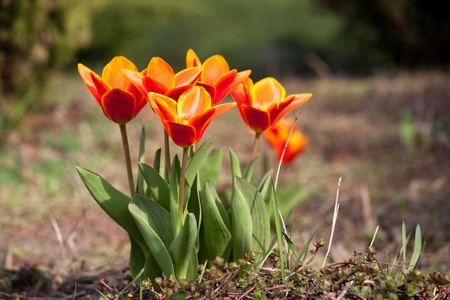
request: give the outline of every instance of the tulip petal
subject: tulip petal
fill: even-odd
[[[131,120],[136,116],[135,112],[136,100],[134,96],[129,92],[122,89],[114,88],[109,91],[103,95],[102,100],[102,107],[105,114],[109,119],[119,124],[125,124]]]
[[[143,75],[138,72],[127,69],[122,69],[122,73],[127,77],[134,86],[136,86],[143,95],[147,95],[148,91],[144,88],[143,81]]]
[[[188,124],[192,126],[196,129],[196,138],[194,143],[197,143],[201,138],[204,132],[214,118],[215,109],[210,109],[208,110],[203,112],[199,114],[194,116],[189,120]]]
[[[242,117],[245,116],[244,120],[249,127],[256,132],[262,132],[268,129],[270,125],[270,116],[268,112],[263,110],[258,109],[244,104],[245,105],[241,105]]]
[[[130,79],[126,76],[124,74],[121,70],[123,69],[127,69],[138,72],[136,66],[130,61],[126,58],[122,56],[116,56],[107,64],[103,70],[102,76],[103,80],[109,84],[112,88],[116,88],[127,89],[130,82]]]
[[[169,89],[166,85],[160,82],[159,81],[148,76],[146,76],[142,79],[142,83],[144,88],[147,93],[152,92],[162,94],[166,94]]]
[[[229,68],[228,64],[222,55],[214,55],[206,60],[203,64],[202,67],[201,81],[207,84],[211,85],[215,85],[216,82],[219,77],[228,72],[229,72]]]
[[[305,93],[307,94],[301,94],[291,95],[281,102],[278,109],[270,112],[271,114],[271,124],[273,125],[275,124],[282,118],[287,114],[296,108],[300,106],[310,99],[310,97],[313,95],[309,93]],[[285,104],[288,103],[288,105]]]
[[[178,102],[179,99],[182,94],[193,87],[193,85],[184,85],[186,86],[181,86],[170,90],[166,92],[165,96],[169,97],[175,101]]]
[[[198,66],[193,68],[188,68],[181,71],[175,75],[175,87],[178,87],[194,83],[199,77],[201,72],[201,70]]]
[[[187,68],[196,67],[201,67],[202,64],[201,63],[198,57],[192,49],[189,49],[186,56],[186,66]]]
[[[200,86],[204,88],[209,94],[211,98],[211,102],[213,102],[213,98],[214,100],[216,96],[216,88],[213,86],[198,81],[196,84],[196,86]],[[211,105],[213,105],[212,103]]]
[[[79,73],[88,89],[94,97],[98,102],[100,105],[101,101],[101,96],[97,90],[92,80],[91,73],[95,74],[92,70],[80,63],[78,65],[78,69]]]
[[[180,124],[175,122],[165,121],[163,122],[167,125],[165,126],[170,137],[171,137],[175,144],[184,148],[189,147],[195,144],[196,135],[196,131],[194,127],[188,124]]]
[[[94,73],[91,73],[91,79],[94,84],[97,91],[100,97],[104,97],[102,96],[107,92],[111,90],[111,88],[104,80]]]
[[[253,87],[253,82],[249,77],[245,77],[242,83],[238,85],[235,89],[231,91],[231,95],[233,98],[238,104],[238,105],[245,104],[251,106],[253,102],[251,98],[251,94],[250,92]]]
[[[172,99],[166,96],[155,93],[148,93],[148,101],[151,106],[160,119],[175,122],[177,122],[177,117],[176,112],[177,106],[176,102]]]
[[[218,104],[220,101],[224,99],[231,90],[229,88],[233,83],[235,79],[237,74],[237,70],[233,70],[229,72],[224,74],[218,78],[215,84],[216,92],[217,93],[212,105]]]
[[[211,107],[211,100],[210,96],[207,91],[203,88],[198,86],[197,85],[180,96],[179,100],[177,103],[177,113],[179,117],[179,122],[184,121],[188,121],[190,118],[207,110]]]
[[[163,84],[169,89],[173,88],[175,87],[175,83],[174,72],[173,70],[168,63],[167,63],[162,59],[158,57],[153,57],[155,58],[152,58],[148,66],[147,71],[147,76],[148,76],[157,81]]]
[[[285,90],[281,84],[273,78],[269,77],[263,79],[255,84],[252,90],[253,107],[267,107],[270,103],[275,102],[280,102],[285,96]]]

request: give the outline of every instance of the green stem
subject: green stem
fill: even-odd
[[[259,144],[259,142],[261,134],[260,132],[255,132],[255,137],[253,147],[252,155],[251,160],[253,160],[256,156]]]
[[[132,198],[135,194],[135,190],[133,176],[132,171],[130,154],[128,140],[126,128],[126,124],[121,124],[119,125],[122,139],[122,142],[126,164],[128,179],[128,181],[130,189],[131,196]]]
[[[165,157],[165,162],[167,178],[167,181],[170,182],[171,166],[170,146],[169,141],[169,136],[166,130],[164,128],[164,139]]]
[[[183,207],[184,188],[185,182],[185,176],[187,164],[187,161],[189,149],[188,147],[184,148],[183,149],[183,154],[181,170],[180,178],[180,182],[179,189],[180,187],[179,194],[178,213],[180,224],[180,228],[182,227]]]

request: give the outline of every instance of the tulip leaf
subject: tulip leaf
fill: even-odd
[[[239,189],[247,200],[250,211],[253,231],[252,232],[252,245],[251,250],[261,255],[259,255],[255,262],[256,267],[264,258],[263,254],[268,250],[270,243],[270,222],[265,203],[263,198],[255,187],[245,180],[241,178],[236,178],[236,182]]]
[[[245,257],[245,255],[251,250],[252,244],[252,231],[253,233],[252,220],[249,205],[242,192],[237,184],[236,180],[234,180],[232,196],[231,200],[230,211],[232,227],[233,247],[233,260],[236,261]]]
[[[197,174],[197,173],[201,166],[207,152],[210,146],[214,140],[214,138],[211,138],[200,146],[192,158],[189,162],[186,171],[186,180],[189,182],[190,186],[193,182],[194,178]]]
[[[270,195],[270,191],[272,184],[273,178],[272,180],[273,170],[269,170],[263,177],[258,187],[258,189],[260,193],[264,199],[266,203],[266,207],[268,207],[268,214],[271,219],[272,211],[272,207]]]
[[[146,247],[145,241],[128,209],[128,205],[130,201],[130,198],[116,189],[104,179],[97,174],[88,170],[76,166],[76,168],[82,180],[92,196],[102,209],[130,235],[143,249]]]
[[[163,207],[168,211],[170,210],[170,204],[169,200],[170,190],[169,186],[167,183],[155,169],[145,164],[140,163],[139,168],[141,171],[143,177],[147,183],[149,191],[149,196],[157,203]]]
[[[173,263],[170,255],[168,249],[173,240],[172,228],[170,218],[170,214],[161,206],[155,202],[137,193],[129,205],[129,209],[140,230],[151,253],[158,263],[162,271],[166,274],[173,274],[174,270]]]
[[[153,167],[159,174],[161,172],[160,168],[161,158],[161,148],[157,149],[155,152]]]
[[[202,192],[201,205],[204,216],[203,219],[203,236],[202,238],[205,244],[206,257],[204,257],[210,261],[214,260],[218,256],[227,259],[229,254],[230,249],[229,245],[231,240],[231,234],[224,221],[210,189],[211,184],[207,184],[205,189]]]
[[[234,151],[230,148],[229,150],[231,165],[232,176],[233,182],[235,177],[241,177],[241,170],[240,163],[237,156]]]
[[[218,195],[214,185],[212,182],[207,182],[209,191],[215,201],[215,204],[221,216],[224,223],[230,232],[231,228],[231,224],[226,210],[219,196]]]
[[[130,243],[131,247],[130,252],[129,267],[132,277],[135,278],[139,273],[145,265],[146,259],[145,255],[142,249],[138,243],[129,235]]]
[[[256,158],[253,158],[248,167],[244,176],[244,179],[249,182],[251,181],[251,179],[253,172],[255,166],[258,160],[258,156],[254,157]]]
[[[197,237],[197,225],[195,217],[192,213],[188,213],[186,217],[183,227],[180,232],[180,234],[174,239],[169,248],[170,253],[173,261],[174,266],[175,274],[178,279],[182,279],[186,278],[188,268]]]
[[[197,226],[198,226],[197,230],[199,233],[202,222],[202,211],[200,201],[200,196],[199,192],[200,190],[200,186],[198,178],[198,176],[196,176],[192,188],[191,188],[189,200],[186,206],[187,207],[186,212],[193,213],[196,218]],[[196,245],[196,249],[198,250],[200,241],[199,240],[199,235],[197,235]]]
[[[139,168],[138,173],[136,189],[136,192],[142,195],[146,195],[147,187],[147,185],[143,178],[142,174],[140,173],[142,172]],[[145,161],[145,128],[143,125],[140,138],[139,157],[139,163],[144,163]]]
[[[202,160],[199,172],[200,178],[200,187],[203,188],[208,180],[216,184],[217,183],[222,166],[222,149],[218,148],[213,150],[207,155],[205,159]]]

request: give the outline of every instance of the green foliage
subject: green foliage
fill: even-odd
[[[36,104],[45,88],[51,73],[57,69],[65,65],[73,58],[76,51],[90,41],[90,14],[93,3],[85,0],[79,1],[62,0],[58,1],[46,0],[36,1],[28,0],[16,1],[4,1],[0,14],[0,25],[2,29],[0,48],[0,113],[0,132],[15,125],[22,117],[29,107]]]

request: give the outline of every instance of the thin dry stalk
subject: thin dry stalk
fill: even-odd
[[[61,252],[62,260],[65,262],[67,258],[66,254],[66,250],[65,250],[63,237],[60,230],[59,226],[54,218],[52,218],[51,221],[56,234],[57,239],[59,244],[59,247]]]
[[[328,246],[327,252],[324,259],[323,263],[322,268],[324,268],[328,256],[330,252],[333,238],[339,209],[340,204],[338,203],[339,193],[340,186],[342,177],[340,177],[338,183],[336,197],[335,203],[334,214],[333,219],[331,232],[329,245]]]
[[[369,246],[369,248],[372,247],[373,244],[377,234],[379,227],[380,226],[377,226],[373,237],[371,242]]]
[[[362,209],[365,227],[365,231],[368,232],[372,232],[376,222],[375,221],[373,216],[373,212],[371,202],[369,188],[367,184],[365,184],[360,186],[360,193],[362,205]]]

